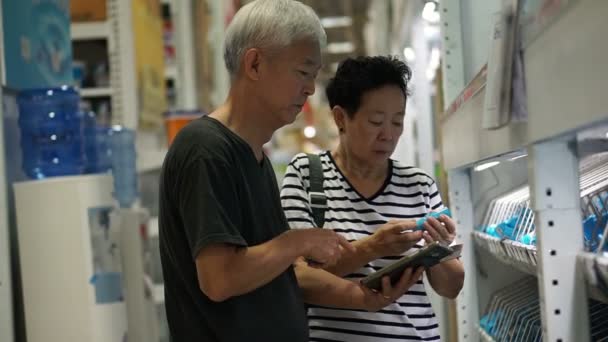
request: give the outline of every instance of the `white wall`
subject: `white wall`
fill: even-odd
[[[12,284],[10,265],[10,252],[8,219],[9,213],[8,209],[7,196],[8,195],[6,177],[4,148],[0,148],[0,309],[0,337],[0,341],[5,341],[10,342],[14,340],[13,323]],[[3,39],[2,6],[2,0],[0,0],[0,84],[4,86],[5,82],[4,68],[5,68],[3,51],[4,51]],[[3,125],[4,115],[2,99],[0,96],[0,143],[4,146],[4,127]]]
[[[462,31],[465,84],[468,84],[483,66],[487,63],[489,48],[490,36],[493,14],[500,9],[501,0],[486,0],[482,1],[472,0],[459,0],[461,7],[461,25]]]

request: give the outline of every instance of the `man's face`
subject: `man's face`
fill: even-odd
[[[360,107],[351,120],[347,116],[343,121],[344,132],[343,141],[346,148],[359,159],[374,163],[382,163],[388,160],[394,151],[397,143],[403,131],[403,122],[405,114],[405,96],[399,86],[389,85],[365,93],[362,97]]]
[[[263,71],[260,75],[259,89],[258,93],[263,103],[275,120],[284,125],[292,123],[300,112],[307,98],[315,92],[315,80],[321,66],[321,51],[318,43],[303,40],[299,41],[267,58],[263,66]]]

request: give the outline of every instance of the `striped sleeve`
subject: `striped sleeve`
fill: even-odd
[[[307,159],[300,154],[294,157],[287,169],[283,181],[281,192],[281,203],[290,228],[310,228],[315,226],[312,216],[312,212],[308,198],[307,184],[305,184],[304,179],[300,165]]]
[[[438,189],[437,185],[435,181],[432,181],[429,185],[429,189],[428,193],[429,199],[430,211],[441,211],[444,207],[441,196]]]

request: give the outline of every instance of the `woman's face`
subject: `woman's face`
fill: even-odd
[[[342,109],[333,110],[338,127],[342,129],[341,136],[341,142],[351,155],[360,160],[375,164],[386,162],[394,151],[400,137],[403,132],[403,124],[405,113],[406,99],[402,90],[397,85],[389,85],[367,92],[362,96],[360,108],[350,119]]]

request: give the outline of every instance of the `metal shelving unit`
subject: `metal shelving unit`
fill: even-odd
[[[443,156],[448,175],[453,213],[460,229],[458,237],[465,245],[463,256],[466,272],[465,287],[457,299],[458,339],[462,341],[496,340],[501,341],[537,341],[533,337],[518,339],[511,336],[481,333],[478,324],[489,302],[482,298],[484,293],[496,293],[505,283],[491,278],[497,275],[480,264],[480,250],[495,255],[509,270],[519,270],[536,276],[527,279],[534,290],[525,303],[535,300],[543,341],[570,342],[601,340],[606,332],[596,317],[605,317],[603,304],[589,303],[589,295],[602,289],[602,281],[608,278],[608,259],[600,253],[592,254],[585,253],[585,247],[589,248],[589,238],[584,234],[581,218],[590,215],[589,199],[603,188],[599,185],[607,176],[586,177],[588,170],[580,147],[584,142],[592,153],[606,150],[606,132],[590,141],[582,141],[582,137],[592,128],[605,127],[608,131],[607,99],[601,86],[602,80],[608,79],[608,70],[600,57],[608,54],[608,45],[599,43],[608,32],[601,13],[608,13],[608,2],[600,0],[569,0],[561,3],[550,19],[538,17],[542,24],[526,22],[522,27],[528,117],[524,121],[512,122],[497,129],[487,130],[482,128],[487,70],[483,69],[469,84],[447,110],[442,120]],[[510,197],[510,205],[500,196],[492,203],[484,201],[484,189],[474,186],[478,175],[472,168],[491,161],[504,161],[512,157],[514,153],[527,154],[528,196]],[[520,214],[511,239],[477,232],[475,227],[501,223],[516,213]],[[519,238],[534,232],[537,245],[522,242]],[[488,216],[482,217],[478,210],[479,200],[488,205]],[[522,286],[513,286],[504,291],[520,291]],[[443,36],[456,37],[448,31],[451,22]],[[519,293],[513,297],[516,303],[523,295]],[[514,182],[512,190],[522,185]],[[606,299],[593,294],[593,298]],[[504,196],[514,196],[515,191]],[[520,0],[526,4],[535,2]]]

